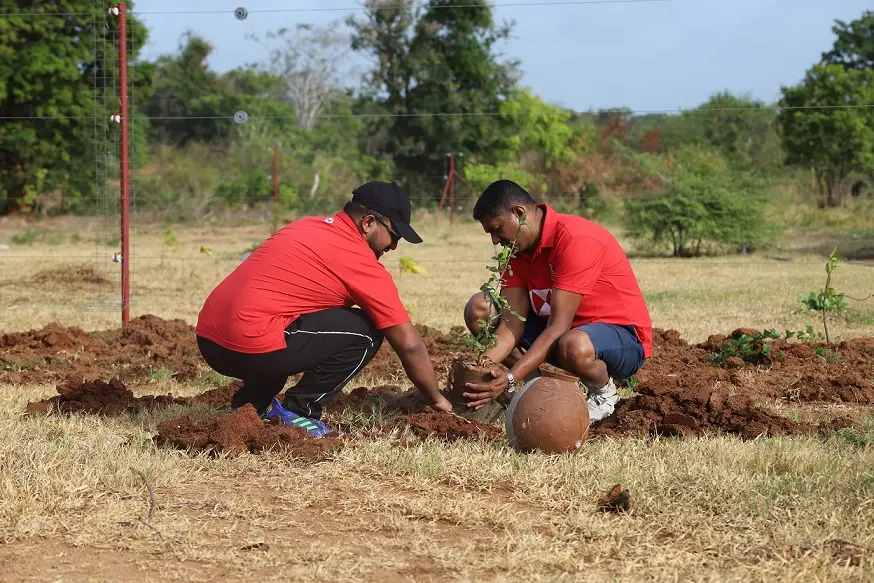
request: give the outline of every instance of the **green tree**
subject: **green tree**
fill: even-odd
[[[538,177],[521,169],[517,163],[510,162],[495,166],[486,164],[469,164],[466,169],[466,176],[472,189],[476,192],[482,192],[489,184],[502,179],[512,180],[530,192],[535,192],[540,189],[542,180],[538,180]]]
[[[851,185],[849,180],[855,172],[874,173],[874,108],[870,107],[874,100],[874,70],[847,69],[840,65],[820,65],[811,68],[802,83],[793,87],[782,87],[781,111],[779,117],[788,163],[810,168],[815,173],[819,186],[821,207],[835,207],[841,205]],[[860,106],[837,108],[833,106]],[[815,109],[818,105],[826,108]]]
[[[476,115],[483,112],[499,112],[502,101],[516,83],[515,63],[499,61],[494,52],[495,45],[509,36],[510,26],[495,24],[491,8],[485,0],[435,0],[425,6],[414,0],[388,3],[382,0],[367,0],[364,19],[352,18],[347,22],[353,29],[352,49],[372,56],[375,64],[365,80],[365,93],[384,116],[371,118],[367,147],[370,152],[382,151],[391,157],[396,167],[408,181],[416,175],[436,177],[427,181],[434,187],[441,183],[435,168],[444,162],[446,152],[460,152],[473,163],[493,163],[498,153],[506,150],[507,144],[502,120],[494,115]],[[446,9],[461,4],[467,7],[463,10]]]
[[[94,193],[95,124],[105,121],[92,119],[96,112],[103,116],[104,99],[117,99],[117,95],[103,96],[103,79],[109,79],[109,86],[113,88],[116,72],[105,65],[116,62],[116,55],[103,55],[103,50],[114,51],[115,23],[105,29],[103,25],[108,18],[102,6],[94,13],[92,0],[60,0],[49,3],[23,3],[10,0],[0,0],[0,11],[4,16],[0,21],[0,116],[19,119],[6,119],[0,126],[0,211],[27,208],[33,205],[24,198],[55,191],[62,192],[67,207]],[[133,62],[147,39],[147,29],[133,17],[129,17],[129,58]],[[139,93],[147,93],[149,67],[144,67],[129,80]],[[23,12],[40,16],[25,16]]]
[[[774,171],[782,165],[783,154],[774,111],[766,107],[764,102],[724,91],[713,95],[698,107],[678,115],[651,114],[632,120],[632,128],[629,133],[628,145],[644,152],[663,152],[675,150],[688,145],[717,148],[735,168],[765,172]]]
[[[574,158],[573,141],[576,134],[570,124],[572,113],[559,107],[546,103],[527,88],[513,89],[507,99],[503,100],[500,106],[502,117],[509,129],[508,143],[510,150],[508,158],[518,160],[519,155],[524,152],[533,152],[540,158],[539,162],[547,169],[557,161],[571,162]]]
[[[761,101],[742,96],[736,96],[729,92],[722,92],[714,95],[696,110],[686,115],[698,117],[703,130],[703,135],[707,144],[718,149],[733,166],[746,169],[773,170],[782,165],[782,155],[779,136],[776,130],[776,114]]]
[[[227,96],[219,94],[217,73],[209,69],[207,60],[214,49],[206,40],[187,30],[181,37],[178,56],[160,56],[155,63],[155,75],[153,92],[142,110],[151,118],[151,134],[154,141],[181,146],[192,140],[211,140],[229,132],[230,124],[224,120],[202,119],[188,119],[194,117],[207,117],[218,113],[216,106]],[[230,116],[235,112],[225,110],[219,115]]]
[[[767,194],[761,181],[751,174],[731,169],[718,152],[687,146],[672,154],[659,157],[637,155],[638,163],[663,177],[663,187],[660,191],[648,193],[630,200],[626,204],[625,226],[631,238],[660,246],[668,245],[674,257],[698,256],[707,250],[738,251],[744,248],[754,249],[768,242],[776,232],[765,216]]]
[[[836,20],[832,30],[837,37],[832,49],[822,55],[822,64],[831,65],[840,65],[846,69],[865,70],[874,69],[874,11],[865,11],[859,19],[848,22]]]

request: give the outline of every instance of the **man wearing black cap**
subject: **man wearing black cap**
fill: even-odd
[[[400,237],[414,244],[423,241],[410,225],[411,209],[408,194],[396,183],[370,182],[358,187],[342,211],[331,217],[307,217],[291,223],[269,238],[212,291],[199,314],[196,332],[200,351],[207,363],[220,374],[244,380],[242,388],[232,397],[232,409],[251,403],[262,417],[274,417],[319,437],[331,432],[320,419],[324,406],[374,357],[385,337],[399,357],[410,380],[435,408],[451,412],[451,404],[441,395],[429,354],[402,304],[392,277],[378,259],[386,252],[396,249]],[[302,379],[286,392],[282,402],[277,398],[289,376],[304,372]]]

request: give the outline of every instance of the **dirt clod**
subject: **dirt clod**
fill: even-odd
[[[131,413],[150,408],[161,408],[180,402],[171,395],[149,396],[138,398],[116,377],[108,382],[101,380],[69,380],[57,387],[58,395],[51,398],[27,404],[26,413],[33,415],[53,412],[64,413],[82,413],[112,415]]]
[[[472,419],[467,419],[456,414],[440,411],[427,407],[420,413],[415,413],[404,418],[400,425],[407,425],[420,439],[434,438],[452,442],[461,438],[500,440],[504,439],[504,432],[498,428]]]
[[[263,421],[251,405],[246,405],[236,410],[207,421],[197,421],[189,414],[160,423],[155,441],[159,445],[167,445],[183,449],[205,450],[216,453],[227,452],[232,454],[259,453],[273,449],[284,450],[305,461],[317,461],[328,458],[337,449],[343,446],[343,440],[334,436],[314,438],[301,429],[288,427],[278,423]]]
[[[628,491],[622,488],[621,484],[617,484],[610,489],[597,503],[597,507],[599,511],[607,513],[617,513],[630,511],[630,495]]]

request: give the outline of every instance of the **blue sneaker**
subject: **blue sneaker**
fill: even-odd
[[[278,399],[274,397],[271,409],[267,414],[267,418],[279,418],[287,427],[295,427],[303,429],[309,434],[314,437],[319,438],[333,432],[321,421],[316,419],[300,416],[284,408]]]

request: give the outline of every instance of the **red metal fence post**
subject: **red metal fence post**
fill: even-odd
[[[121,278],[122,296],[122,324],[128,323],[130,319],[130,266],[131,260],[129,231],[130,227],[129,205],[130,201],[129,168],[129,154],[128,131],[129,124],[128,105],[128,92],[126,4],[118,3],[118,41],[119,45],[120,137],[120,191],[121,213],[121,260],[122,274]]]
[[[274,147],[273,166],[273,213],[272,211],[273,219],[273,234],[278,230],[279,220],[278,214],[279,209],[278,205],[279,201],[279,162],[278,147]]]

